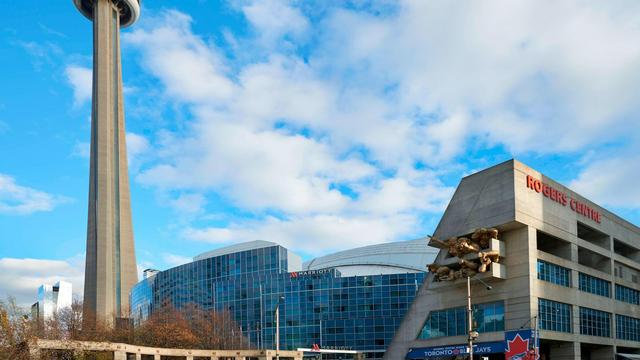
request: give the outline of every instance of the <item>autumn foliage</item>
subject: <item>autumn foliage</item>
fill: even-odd
[[[61,340],[78,340],[120,342],[137,345],[155,347],[201,349],[249,349],[250,345],[240,328],[228,312],[218,312],[214,310],[201,309],[194,305],[188,305],[178,309],[169,303],[157,310],[139,326],[133,327],[130,322],[120,322],[116,325],[98,322],[90,328],[83,328],[83,304],[77,301],[70,307],[56,313],[48,321],[39,323],[28,316],[27,312],[11,301],[0,302],[0,360],[16,360],[29,359],[28,345],[30,340],[38,338]],[[73,359],[78,358],[72,354]]]

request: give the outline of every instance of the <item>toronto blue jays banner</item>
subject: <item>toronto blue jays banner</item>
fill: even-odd
[[[537,335],[534,340],[534,331],[529,329],[518,330],[505,332],[505,360],[539,360],[539,338]],[[534,345],[534,341],[537,343]]]
[[[450,359],[453,357],[469,353],[468,345],[464,344],[455,345],[441,346],[418,348],[410,349],[409,353],[406,355],[405,359],[410,360],[426,359],[431,360]],[[504,343],[502,340],[497,342],[483,342],[474,344],[474,353],[478,355],[502,353],[505,351]]]

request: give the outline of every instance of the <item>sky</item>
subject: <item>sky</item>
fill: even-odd
[[[637,225],[640,220],[640,1],[416,1],[144,0],[140,21],[121,32],[127,139],[136,253],[139,268],[166,269],[189,261],[194,255],[222,246],[255,239],[275,241],[308,258],[354,247],[422,237],[432,233],[461,177],[514,157]],[[75,292],[82,295],[88,195],[92,44],[92,24],[68,1],[26,0],[1,4],[0,63],[0,299],[12,294],[22,303],[34,303],[38,285],[63,279],[73,282]]]

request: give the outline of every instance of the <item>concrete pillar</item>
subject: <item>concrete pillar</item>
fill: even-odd
[[[194,357],[190,355],[188,355],[187,357],[186,355],[186,360],[194,360]]]
[[[113,359],[116,360],[127,360],[126,352],[122,351],[114,351],[114,355]]]
[[[573,243],[572,242],[570,246],[571,248],[571,261],[575,263],[578,263],[578,250],[579,248],[577,244]]]
[[[578,342],[553,342],[550,348],[550,359],[557,360],[581,360],[580,343]]]
[[[138,353],[136,355],[135,353],[136,360],[140,360],[142,359],[142,355]]]
[[[161,360],[161,355],[157,354],[154,354],[154,360]]]

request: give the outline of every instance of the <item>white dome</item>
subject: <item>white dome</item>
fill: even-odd
[[[414,272],[426,272],[426,266],[434,261],[439,250],[428,246],[428,238],[421,239],[380,244],[346,250],[313,259],[303,263],[303,270],[316,270],[330,268],[337,268],[343,276],[387,274]]]

